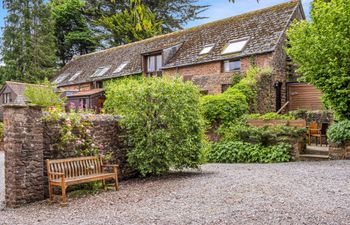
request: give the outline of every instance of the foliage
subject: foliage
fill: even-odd
[[[162,22],[157,20],[155,14],[147,7],[139,1],[135,1],[130,9],[126,9],[111,16],[104,16],[97,21],[97,24],[105,28],[109,33],[108,38],[110,41],[110,45],[114,46],[116,45],[120,45],[141,40],[161,34],[162,30]]]
[[[7,15],[5,18],[5,26],[3,30],[1,53],[2,59],[5,65],[1,70],[3,76],[2,80],[13,80],[27,82],[34,82],[49,78],[54,74],[56,67],[56,58],[53,49],[55,49],[55,39],[52,30],[53,22],[49,7],[41,0],[34,1],[32,0],[6,0],[2,2],[4,7],[7,11]]]
[[[247,115],[247,119],[253,119],[270,120],[294,120],[295,118],[294,116],[290,115],[279,114],[271,112],[263,115],[259,114],[251,114]]]
[[[350,141],[350,120],[346,120],[339,122],[331,126],[330,127],[327,132],[327,136],[330,141],[337,144],[343,144],[347,141]]]
[[[59,93],[55,93],[54,88],[50,82],[46,79],[41,85],[27,85],[24,93],[27,101],[34,105],[36,105],[44,107],[47,109],[52,106],[56,107],[57,108],[63,108],[64,101],[65,100],[61,98]]]
[[[85,5],[85,1],[79,0],[52,0],[50,4],[52,8],[52,12],[53,16],[55,22],[54,31],[56,37],[57,49],[57,53],[56,53],[60,60],[62,65],[64,65],[75,55],[80,55],[88,53],[94,51],[99,45],[96,36],[93,31],[90,27],[87,20],[83,14],[83,12]]]
[[[0,122],[0,142],[2,142],[4,138],[4,126],[2,122]]]
[[[91,121],[81,118],[80,112],[76,112],[72,111],[69,113],[61,113],[61,110],[54,107],[50,107],[47,114],[44,119],[48,121],[57,123],[59,130],[59,141],[57,146],[57,150],[62,153],[66,151],[73,148],[76,156],[90,156],[97,155],[104,149],[104,145],[97,146],[93,143],[92,132],[92,125]]]
[[[293,117],[295,118],[299,118],[303,119],[306,114],[308,114],[308,111],[305,109],[300,109],[296,110],[290,111],[289,110],[288,115]]]
[[[239,141],[231,141],[229,142],[224,142],[213,144],[208,154],[208,158],[209,162],[220,163],[264,163],[287,162],[290,160],[290,151],[292,146],[288,144],[280,144],[270,147],[263,147],[260,145],[256,145]]]
[[[332,0],[330,1],[313,1],[313,5],[311,13],[311,22],[305,21],[294,22],[291,28],[288,32],[289,43],[291,46],[287,51],[290,56],[299,68],[298,72],[302,74],[302,80],[311,84],[320,89],[323,94],[323,99],[326,105],[335,112],[340,119],[350,119],[350,62],[349,58],[350,52],[350,19],[350,5],[348,0]]]
[[[295,128],[281,125],[273,126],[269,127],[269,126],[258,127],[250,126],[242,122],[240,123],[232,123],[226,126],[221,126],[218,131],[220,136],[220,140],[224,142],[229,141],[240,141],[252,143],[259,144],[263,146],[267,146],[282,142],[289,138],[294,138],[304,136],[306,133],[306,129],[299,128]]]
[[[172,80],[163,78],[142,78],[138,79],[126,79],[119,81],[110,81],[106,87],[106,93],[105,112],[123,116],[125,117],[121,120],[121,125],[127,130],[129,139],[134,148],[128,154],[128,162],[143,175],[152,174],[160,174],[167,171],[171,168],[180,169],[187,167],[196,168],[201,161],[201,152],[203,145],[203,133],[201,117],[199,107],[199,102],[200,94],[198,88],[189,82],[183,82],[179,79]]]
[[[231,90],[223,93],[224,94],[215,95],[211,95],[203,96],[201,100],[201,107],[204,118],[213,126],[219,124],[225,124],[235,120],[240,117],[248,111],[248,104],[244,95],[240,91],[233,89],[229,89]]]

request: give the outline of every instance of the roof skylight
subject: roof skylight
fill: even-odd
[[[68,81],[70,81],[70,82],[75,80],[82,72],[83,71],[79,71],[75,73]]]
[[[110,68],[112,66],[103,66],[105,67],[100,67],[94,72],[95,73],[90,76],[92,77],[100,77],[106,74]]]
[[[68,73],[64,73],[60,75],[53,81],[53,83],[58,84],[64,81],[70,74]]]
[[[201,55],[208,54],[213,48],[215,44],[212,44],[208,45],[204,46],[204,47],[200,53],[198,54]]]
[[[128,64],[130,62],[123,62],[123,63],[119,65],[113,73],[118,73],[122,71]]]
[[[247,43],[249,39],[240,39],[238,40],[234,40],[229,42],[229,43],[222,53],[223,54],[230,54],[240,52],[243,50]]]

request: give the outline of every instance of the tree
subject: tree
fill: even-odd
[[[87,0],[84,12],[90,23],[96,32],[102,34],[101,37],[109,43],[118,44],[122,38],[124,44],[129,38],[132,42],[139,39],[123,37],[121,38],[116,38],[117,35],[124,32],[132,36],[138,36],[146,38],[158,34],[159,32],[166,33],[181,29],[183,29],[183,25],[192,20],[200,19],[199,14],[200,13],[208,8],[208,6],[200,6],[195,4],[199,0],[162,0],[158,1],[144,0],[124,0],[120,1],[110,0],[103,0],[99,1],[93,0]],[[120,23],[126,21],[127,27],[131,27],[135,22],[141,24],[143,31],[137,30],[136,34],[129,28],[120,27]],[[136,15],[143,15],[146,20],[142,20],[142,17]]]
[[[313,2],[311,14],[311,22],[306,21],[294,22],[291,28],[288,32],[289,43],[291,46],[287,51],[290,56],[299,68],[298,70],[302,75],[302,80],[307,82],[317,87],[323,94],[323,99],[326,105],[335,112],[339,119],[350,118],[350,30],[350,5],[348,0],[339,0],[323,1],[319,0]]]
[[[99,44],[96,37],[95,33],[91,29],[89,25],[87,20],[83,14],[85,3],[80,0],[52,0],[51,3],[53,15],[55,22],[54,30],[55,32],[57,47],[57,55],[60,60],[60,64],[64,65],[75,55],[81,55],[89,53],[95,51]]]
[[[202,157],[201,151],[203,146],[203,131],[202,122],[200,114],[199,103],[200,94],[198,88],[190,82],[184,82],[180,79],[173,80],[154,77],[150,78],[143,77],[139,79],[127,79],[112,81],[107,84],[106,89],[106,97],[105,108],[106,112],[123,116],[121,124],[127,131],[130,143],[134,147],[128,154],[128,162],[143,175],[152,174],[158,174],[166,172],[171,168],[180,169],[187,167],[196,168],[201,163]]]
[[[143,5],[140,0],[131,0],[131,5],[129,9],[125,9],[124,11],[108,17],[104,16],[96,22],[103,27],[108,31],[109,35],[106,35],[109,42],[111,46],[116,46],[128,43],[145,39],[151,37],[155,36],[161,33],[162,29],[162,25],[161,21],[157,21],[154,13],[152,13],[150,9]]]
[[[32,82],[45,79],[45,77],[50,78],[53,74],[56,68],[55,61],[56,60],[53,49],[55,49],[55,41],[52,30],[53,25],[49,7],[40,0],[5,0],[3,3],[8,12],[8,13],[5,19],[5,25],[2,40],[1,54],[3,58],[2,59],[5,65],[2,69],[3,75],[8,80],[14,80],[28,82]]]

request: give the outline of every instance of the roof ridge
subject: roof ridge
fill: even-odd
[[[68,62],[69,63],[85,57],[106,52],[115,50],[117,49],[129,47],[143,42],[146,43],[153,40],[179,34],[182,33],[191,32],[191,31],[206,27],[215,25],[224,22],[229,21],[233,19],[237,19],[241,17],[244,17],[264,12],[269,11],[275,8],[279,8],[283,6],[288,5],[294,4],[297,6],[300,2],[300,0],[290,0],[290,1],[263,8],[251,11],[222,19],[203,24],[189,28],[172,32],[171,33],[163,34],[152,37],[145,39],[117,46],[112,47],[99,51],[97,51],[78,56],[74,57],[76,58]]]

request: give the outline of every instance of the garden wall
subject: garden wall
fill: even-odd
[[[329,149],[329,155],[331,158],[332,159],[340,160],[345,159],[350,159],[350,141],[349,141],[342,145],[330,144]]]
[[[47,180],[45,162],[46,159],[55,159],[75,156],[71,148],[63,152],[58,151],[57,147],[59,139],[59,127],[57,122],[44,122],[41,108],[24,106],[9,105],[4,107],[5,147],[5,199],[7,207],[17,207],[24,204],[45,199],[47,196]],[[96,116],[84,116],[83,118],[92,122],[91,132],[92,132],[93,143],[97,145],[104,144],[104,151],[113,151],[111,163],[118,163],[120,167],[121,178],[124,179],[135,175],[136,173],[131,169],[127,163],[127,152],[130,147],[127,141],[127,137],[118,124],[119,118],[107,115],[100,115]]]

